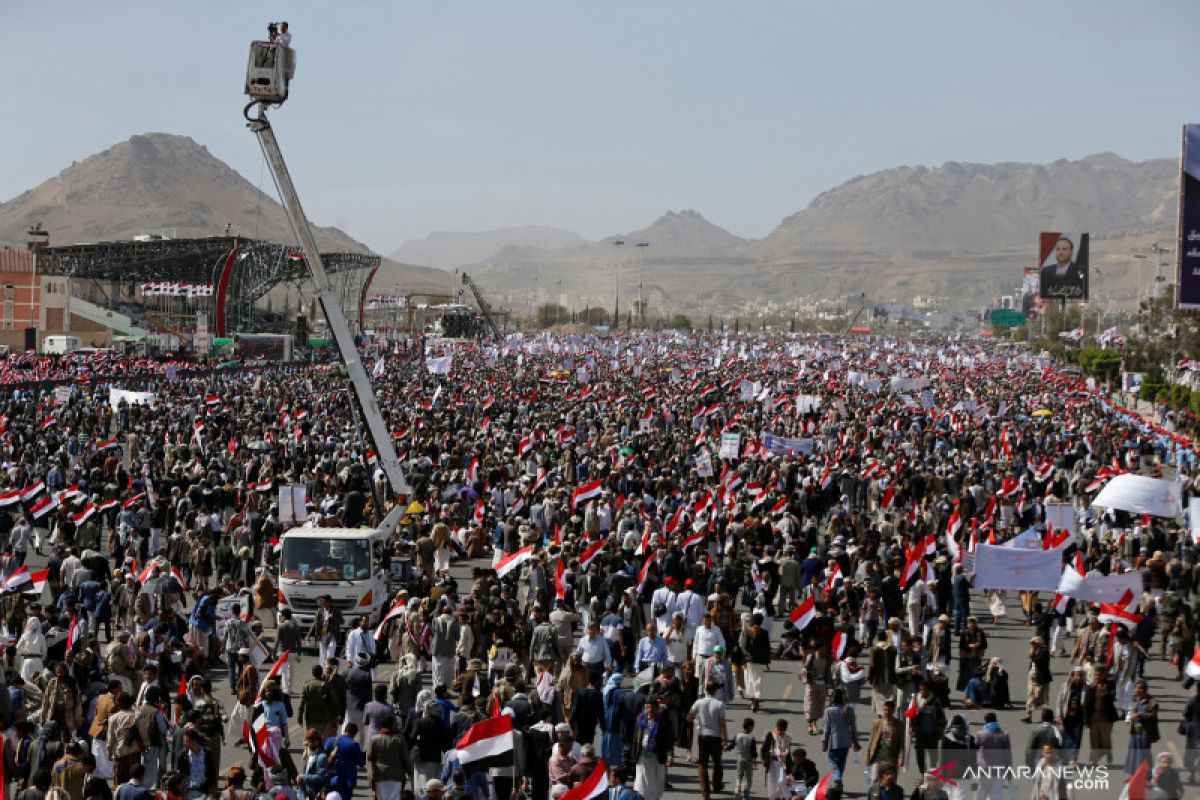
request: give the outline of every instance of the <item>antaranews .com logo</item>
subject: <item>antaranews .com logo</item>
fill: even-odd
[[[1109,765],[1077,765],[1061,764],[1053,766],[995,766],[983,767],[971,765],[964,767],[959,780],[966,782],[1014,782],[1019,780],[1052,779],[1056,782],[1061,782],[1077,790],[1107,790],[1110,786]],[[957,774],[955,767],[958,761],[952,761],[929,771],[945,783],[952,786],[958,785],[955,779],[947,776]]]

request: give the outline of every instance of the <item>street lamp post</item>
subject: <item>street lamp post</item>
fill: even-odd
[[[639,242],[635,245],[639,250],[639,290],[638,297],[639,325],[644,327],[645,323],[645,302],[643,293],[644,281],[644,249],[651,245],[647,242]]]
[[[619,330],[619,279],[620,259],[618,255],[615,261],[615,274],[614,305],[612,327],[614,331]],[[616,240],[612,243],[618,247],[622,246],[626,243],[622,240]]]

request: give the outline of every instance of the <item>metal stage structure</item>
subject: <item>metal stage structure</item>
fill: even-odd
[[[232,251],[237,248],[224,295],[225,329],[232,331],[252,331],[263,315],[254,306],[276,286],[289,285],[298,293],[307,285],[311,290],[311,279],[305,258],[293,248],[266,241],[227,236],[187,239],[152,238],[148,240],[119,241],[49,247],[38,250],[38,272],[68,276],[72,282],[83,285],[106,306],[137,306],[139,284],[163,281],[218,286],[212,297],[198,298],[189,307],[170,311],[147,304],[142,308],[149,326],[176,333],[185,317],[207,309],[210,320],[216,321],[222,271]],[[382,261],[378,255],[355,253],[321,253],[321,257],[344,307],[355,319],[368,282]]]

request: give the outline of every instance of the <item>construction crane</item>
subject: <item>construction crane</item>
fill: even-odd
[[[860,294],[858,298],[859,302],[859,306],[857,310],[846,325],[842,332],[843,336],[848,335],[852,330],[855,325],[865,311],[867,306],[865,292]]]
[[[486,300],[478,286],[465,271],[462,275],[462,283],[469,287],[491,332],[493,337],[496,342],[501,342],[504,336],[495,320],[490,304]]]
[[[349,378],[358,410],[394,498],[403,501],[412,495],[412,490],[401,467],[385,420],[378,406],[370,376],[357,350],[350,327],[341,307],[340,297],[324,267],[319,249],[284,160],[273,129],[265,114],[268,105],[279,106],[286,100],[295,62],[293,50],[276,41],[255,41],[251,45],[245,92],[252,100],[242,111],[248,127],[256,136],[273,177],[292,231],[305,257],[319,302]],[[380,527],[394,530],[406,507],[405,502],[397,502]]]

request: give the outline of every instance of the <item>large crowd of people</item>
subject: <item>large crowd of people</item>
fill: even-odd
[[[1102,762],[1174,800],[1199,769],[1200,699],[1192,697],[1179,720],[1163,713],[1145,671],[1150,660],[1171,661],[1180,681],[1195,651],[1200,574],[1190,531],[1176,519],[1126,514],[1090,505],[1103,483],[1121,472],[1177,479],[1184,499],[1199,492],[1190,440],[1124,406],[1103,386],[1061,373],[1046,356],[967,339],[651,333],[513,336],[503,343],[428,341],[423,348],[370,343],[378,399],[413,491],[386,557],[411,564],[381,622],[323,607],[311,627],[278,612],[279,486],[304,487],[309,526],[377,526],[394,503],[337,369],[294,365],[210,371],[102,361],[80,378],[77,360],[42,359],[0,375],[7,385],[0,403],[0,576],[4,581],[4,782],[20,800],[270,797],[586,800],[606,786],[612,800],[657,800],[695,769],[699,795],[780,798],[866,791],[871,798],[1005,797],[1012,777],[965,778],[967,766],[1031,768],[1034,799],[1076,796],[1054,769]],[[973,544],[1050,537],[1046,506],[1068,503],[1075,530],[1061,558],[1084,577],[1138,571],[1144,582],[1119,619],[1074,598],[973,587]],[[1029,626],[1028,663],[997,658],[990,639],[1001,626]],[[511,718],[511,744],[477,761],[467,744],[500,715]],[[766,673],[782,668],[799,684],[794,701],[766,691]],[[996,711],[1022,704],[1025,727],[1004,731]],[[1183,759],[1155,745],[1177,728],[1186,741]],[[143,403],[110,402],[112,387],[154,394]],[[1126,751],[1114,751],[1113,730],[1128,730]],[[742,704],[754,713],[738,724],[726,712]],[[870,774],[849,779],[850,756]]]

